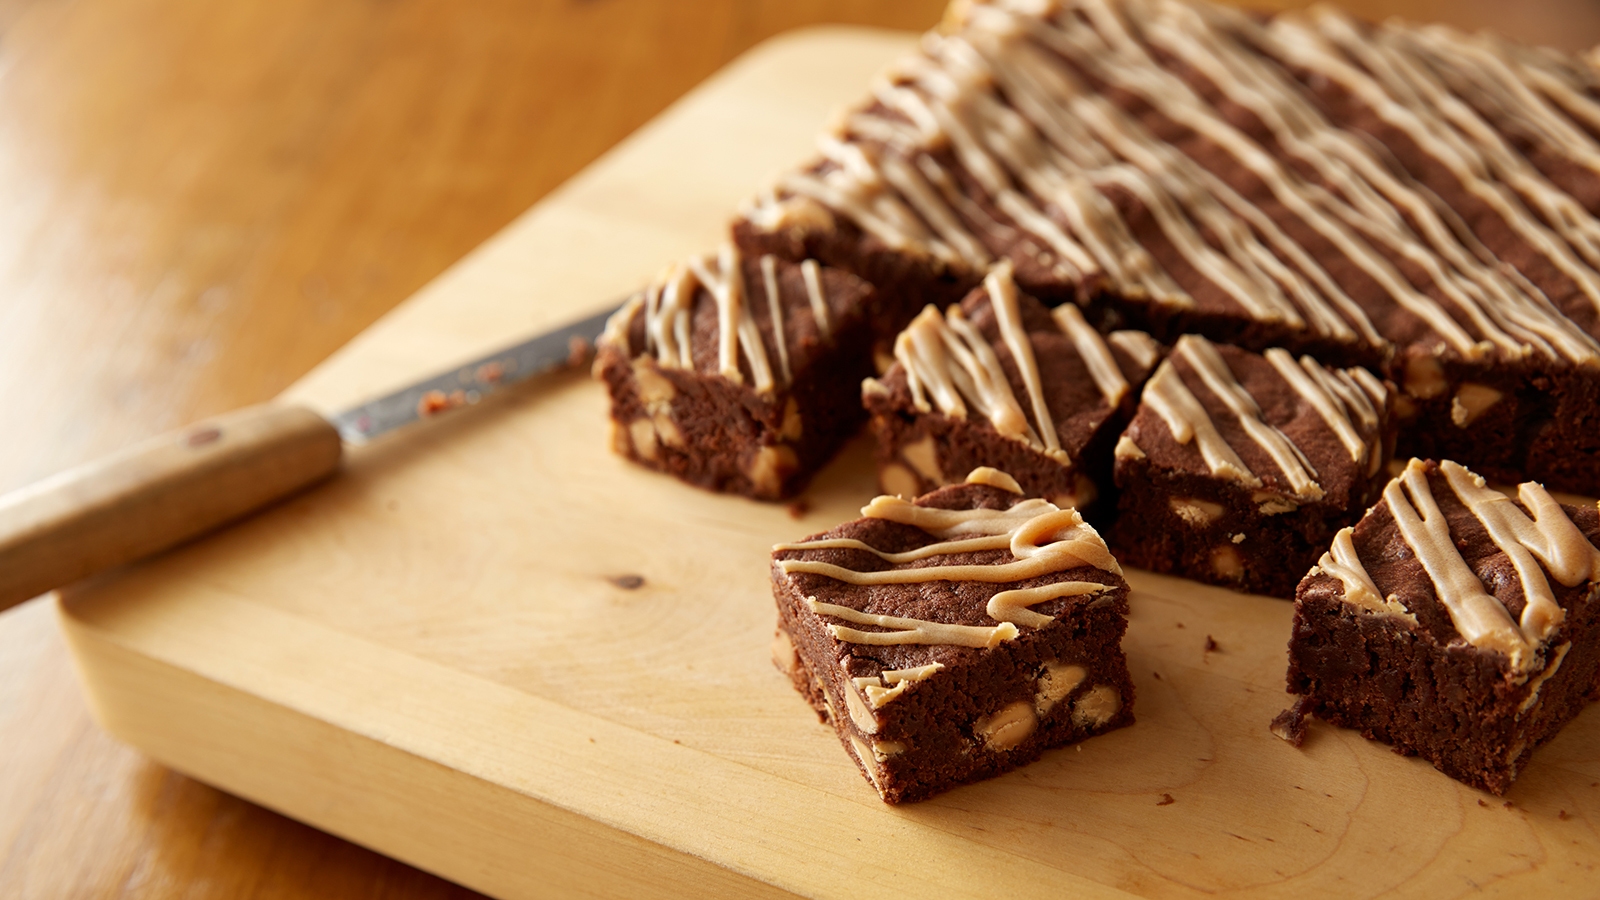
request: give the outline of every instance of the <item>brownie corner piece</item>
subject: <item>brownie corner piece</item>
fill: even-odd
[[[872,372],[870,326],[866,314],[874,289],[854,276],[807,261],[792,263],[770,256],[747,258],[730,247],[673,265],[614,314],[598,343],[593,373],[606,384],[610,398],[613,449],[626,458],[707,489],[773,501],[794,495],[858,428],[865,415],[857,400],[861,380]]]
[[[1016,493],[1014,480],[994,470],[979,470],[969,482],[942,488],[912,501],[883,495],[865,507],[862,518],[773,550],[772,577],[779,622],[775,656],[802,696],[834,727],[846,751],[886,803],[911,802],[1033,762],[1045,751],[1133,723],[1133,687],[1121,646],[1127,618],[1127,585],[1103,541],[1076,511]]]
[[[1051,309],[1018,288],[1009,263],[995,265],[979,288],[943,313],[929,305],[894,341],[895,364],[880,378],[864,382],[862,394],[876,439],[880,486],[886,493],[910,498],[954,482],[981,465],[1009,472],[1028,494],[1078,509],[1093,520],[1109,498],[1112,445],[1131,413],[1135,394],[1165,350],[1143,332],[1125,331],[1103,336],[1090,327],[1077,307],[1069,303]]]
[[[1480,477],[1456,463],[1412,460],[1356,526],[1341,530],[1324,556],[1298,587],[1287,675],[1288,691],[1302,696],[1318,718],[1392,745],[1398,753],[1420,756],[1457,781],[1499,795],[1506,793],[1537,747],[1549,740],[1593,698],[1600,667],[1600,509],[1558,504],[1538,483],[1523,483],[1514,498],[1488,487]]]
[[[1293,599],[1296,585],[1341,527],[1356,521],[1381,486],[1394,439],[1389,386],[1362,369],[1334,369],[1276,348],[1259,354],[1185,334],[1147,383],[1137,411],[1114,449],[1114,478],[1119,494],[1118,516],[1107,534],[1121,559],[1130,565],[1269,596]]]

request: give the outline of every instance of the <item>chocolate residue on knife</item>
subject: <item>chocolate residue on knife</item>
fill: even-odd
[[[586,338],[579,336],[573,336],[569,341],[569,351],[567,361],[568,365],[575,368],[583,366],[588,363],[594,351],[593,345]]]

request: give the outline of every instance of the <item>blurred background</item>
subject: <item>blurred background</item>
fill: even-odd
[[[692,4],[656,0],[0,0],[0,396],[4,398],[0,492],[194,419],[269,398],[706,76],[765,38],[810,23],[847,23],[921,31],[938,21],[942,0],[701,0]],[[48,602],[36,601],[0,615],[0,897],[185,898],[427,898],[477,895],[167,771],[97,731],[82,700]],[[1579,51],[1600,41],[1600,3],[1595,0],[1350,0],[1343,5],[1367,19],[1395,15],[1498,30],[1522,40]],[[1279,10],[1306,4],[1268,1],[1243,5]]]

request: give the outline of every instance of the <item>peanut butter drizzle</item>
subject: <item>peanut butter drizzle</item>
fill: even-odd
[[[792,377],[784,328],[782,308],[777,275],[776,258],[769,254],[759,260],[774,333],[777,338],[775,342],[779,363],[779,370],[783,384],[792,383]]]
[[[910,684],[927,679],[944,667],[942,663],[934,662],[926,665],[904,669],[884,670],[876,676],[855,677],[851,679],[856,688],[864,695],[870,708],[876,710],[903,694]]]
[[[1490,251],[1442,199],[1391,164],[1369,141],[1330,122],[1286,68],[1293,65],[1340,84],[1391,124],[1402,129],[1600,308],[1600,221],[1526,162],[1474,103],[1541,136],[1575,163],[1600,172],[1600,143],[1573,120],[1600,128],[1593,76],[1549,54],[1436,28],[1386,25],[1369,34],[1332,11],[1282,15],[1265,25],[1231,9],[1161,0],[1075,0],[1055,5],[1004,0],[963,6],[949,34],[926,36],[920,54],[897,64],[874,89],[875,106],[852,111],[822,144],[826,167],[788,177],[747,212],[756,222],[817,222],[824,216],[789,214],[798,198],[839,213],[891,246],[976,272],[989,262],[988,241],[1014,243],[1018,230],[1041,245],[1059,277],[1084,281],[1103,274],[1120,294],[1185,307],[1195,302],[1139,245],[1101,191],[1119,189],[1136,196],[1184,262],[1253,317],[1340,339],[1384,345],[1362,307],[1264,210],[1080,81],[1074,65],[1107,86],[1136,95],[1168,119],[1222,149],[1265,186],[1276,203],[1329,243],[1462,357],[1540,355],[1600,366],[1600,344],[1565,318],[1527,277]],[[1232,125],[1218,108],[1152,55],[1155,48],[1200,73],[1224,98],[1253,112],[1271,134],[1271,149]],[[949,158],[1009,221],[1000,223],[954,189]],[[1426,283],[1415,286],[1394,260],[1417,267]]]
[[[1405,620],[1413,626],[1418,624],[1414,615],[1395,599],[1381,594],[1361,563],[1352,541],[1353,527],[1344,527],[1336,535],[1329,551],[1324,553],[1311,574],[1322,572],[1339,579],[1343,586],[1345,601],[1374,613],[1393,616]]]
[[[1365,370],[1328,370],[1308,356],[1303,356],[1297,365],[1289,352],[1273,347],[1263,355],[1299,395],[1310,404],[1343,444],[1354,463],[1368,462],[1368,475],[1375,473],[1382,452],[1378,410],[1386,403],[1387,389]],[[1360,430],[1368,431],[1371,440],[1362,439]]]
[[[932,412],[929,397],[945,416],[964,418],[970,405],[1002,435],[1018,441],[1066,465],[1071,456],[1063,449],[1044,395],[1042,381],[1030,339],[1022,324],[1011,262],[998,263],[985,278],[985,289],[994,311],[1001,340],[1017,365],[1033,417],[1032,423],[1016,399],[997,354],[978,329],[970,323],[957,305],[947,309],[944,318],[930,305],[895,339],[895,356],[905,370],[914,405],[920,412]],[[1097,334],[1093,340],[1105,351]],[[1122,377],[1112,361],[1112,370]]]
[[[1147,371],[1155,364],[1160,354],[1160,345],[1149,335],[1142,331],[1121,330],[1112,332],[1106,336],[1107,343],[1115,345],[1131,357],[1140,368]]]
[[[785,574],[814,574],[856,585],[909,584],[942,581],[961,581],[1003,584],[1088,566],[1121,575],[1120,567],[1100,537],[1074,509],[1061,509],[1042,499],[1024,500],[1005,510],[981,509],[949,510],[918,506],[897,497],[879,496],[862,510],[865,516],[912,525],[941,540],[901,554],[882,551],[854,538],[834,538],[776,545],[774,551],[839,548],[865,550],[890,563],[900,564],[979,550],[1010,549],[1014,562],[985,565],[938,565],[864,572],[818,561],[787,559],[777,562]],[[812,610],[856,624],[877,624],[895,631],[867,632],[830,624],[836,638],[856,643],[943,643],[985,647],[1017,636],[1016,626],[1041,627],[1053,619],[1027,608],[1055,598],[1110,591],[1112,587],[1096,582],[1067,581],[1033,588],[999,591],[989,600],[985,611],[999,626],[956,626],[898,617],[878,616],[807,598]]]
[[[872,632],[835,624],[828,624],[829,632],[836,638],[847,642],[868,645],[938,644],[986,648],[993,648],[1003,641],[1015,639],[1019,633],[1016,625],[1008,622],[993,626],[967,626],[933,622],[917,619],[864,613],[848,607],[818,601],[814,598],[807,598],[808,607],[817,614],[831,616],[855,624],[875,625],[889,630]]]
[[[1114,408],[1120,404],[1131,388],[1116,362],[1105,339],[1089,325],[1075,304],[1069,302],[1056,307],[1052,313],[1057,324],[1073,343],[1084,362],[1107,404]]]
[[[1221,434],[1206,409],[1177,372],[1174,359],[1182,359],[1205,387],[1231,412],[1248,437],[1271,458],[1296,496],[1314,500],[1324,496],[1316,471],[1297,446],[1285,434],[1262,419],[1259,405],[1237,380],[1213,344],[1197,335],[1181,336],[1170,358],[1162,364],[1143,390],[1143,399],[1163,420],[1179,445],[1193,441],[1212,474],[1253,487],[1261,487],[1263,483]],[[1348,415],[1341,416],[1334,406],[1336,402],[1307,380],[1304,385],[1289,380],[1296,391],[1309,384],[1327,410],[1318,409],[1325,416],[1335,416],[1350,425]],[[1291,359],[1287,365],[1298,373]]]
[[[718,311],[718,374],[737,383],[744,383],[739,359],[748,360],[756,390],[765,393],[792,383],[793,377],[776,258],[766,254],[759,259],[763,287],[773,331],[778,370],[774,373],[763,336],[748,307],[748,294],[737,249],[727,244],[720,251],[671,265],[642,292],[631,297],[608,322],[601,341],[626,348],[628,325],[642,312],[645,324],[645,354],[653,354],[662,368],[693,369],[692,346],[692,320],[694,297],[702,287],[712,296]],[[800,265],[815,323],[823,342],[831,342],[831,326],[819,269],[815,260],[805,260]]]
[[[1514,671],[1525,676],[1544,667],[1542,647],[1565,617],[1555,600],[1545,571],[1567,587],[1600,579],[1600,553],[1541,486],[1530,481],[1519,486],[1518,498],[1534,514],[1531,519],[1505,495],[1486,487],[1482,478],[1448,460],[1438,466],[1449,487],[1484,527],[1497,547],[1508,555],[1521,581],[1525,603],[1520,619],[1514,621],[1507,607],[1487,591],[1460,553],[1446,519],[1433,494],[1422,461],[1412,459],[1403,474],[1389,483],[1382,494],[1401,534],[1429,576],[1458,633],[1473,646],[1506,654]],[[1321,565],[1345,584],[1348,598],[1351,584],[1358,586],[1354,604],[1372,608],[1371,597],[1378,593],[1351,546],[1337,562],[1339,571]]]
[[[806,259],[800,263],[802,275],[818,332],[823,343],[832,343],[832,337],[830,316],[820,275],[820,268],[816,260]],[[763,263],[771,256],[763,257]],[[773,292],[775,297],[777,292],[774,287]]]

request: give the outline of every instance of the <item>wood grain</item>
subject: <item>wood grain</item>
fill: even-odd
[[[187,421],[269,397],[691,86],[763,37],[812,21],[846,21],[920,28],[936,19],[940,3],[704,2],[693,7],[642,0],[561,3],[84,1],[75,3],[11,2],[0,8],[0,386],[8,400],[9,439],[0,444],[0,489],[16,486]],[[0,618],[0,896],[183,897],[282,896],[454,896],[462,890],[169,772],[107,739],[90,724],[47,607],[35,601]],[[1504,28],[1517,36],[1577,49],[1600,37],[1600,12],[1581,0],[1513,4],[1417,2],[1355,7]]]

